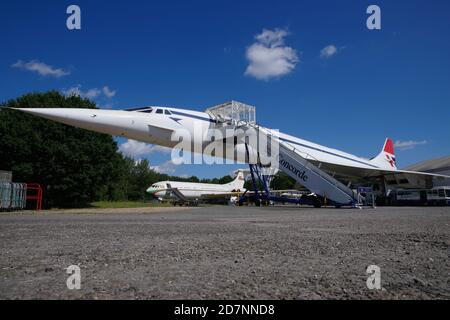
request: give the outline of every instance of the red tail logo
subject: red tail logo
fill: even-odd
[[[384,151],[392,155],[394,155],[395,154],[394,149],[394,145],[391,139],[389,138],[387,138],[386,141],[384,148]]]
[[[393,167],[394,169],[395,165],[395,156],[386,154],[387,161],[388,161],[392,168]]]
[[[391,139],[389,138],[387,138],[385,144],[384,149],[383,149],[385,153],[386,159],[389,163],[392,168],[395,168],[395,161],[394,145]]]

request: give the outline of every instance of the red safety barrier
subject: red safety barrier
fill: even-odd
[[[26,200],[32,200],[36,201],[36,205],[35,210],[41,210],[42,208],[42,189],[40,185],[41,184],[33,183],[27,183],[27,193]],[[29,195],[30,191],[34,192],[31,195],[30,193]]]

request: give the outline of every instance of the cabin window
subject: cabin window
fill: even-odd
[[[168,110],[164,110],[164,113],[167,115],[171,115],[171,112]]]
[[[140,111],[138,112],[146,113],[150,113],[154,110],[151,108],[148,109]]]
[[[445,197],[445,193],[443,189],[440,189],[439,192],[439,197]]]
[[[446,196],[446,197],[450,197],[450,190],[445,190]]]
[[[163,110],[161,109],[157,109],[156,112],[158,114],[163,114]]]

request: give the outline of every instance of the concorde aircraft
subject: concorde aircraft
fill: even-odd
[[[148,193],[161,200],[170,199],[174,199],[180,202],[187,202],[191,200],[197,201],[201,200],[222,198],[224,199],[238,196],[238,195],[246,190],[244,188],[245,178],[244,174],[245,170],[239,169],[237,172],[236,178],[231,182],[224,184],[200,183],[176,181],[163,181],[152,184],[146,191]]]
[[[338,203],[349,203],[355,199],[348,187],[350,183],[373,181],[378,184],[381,191],[387,191],[387,186],[396,185],[403,188],[429,188],[433,186],[433,179],[444,179],[449,177],[442,175],[402,170],[397,169],[394,147],[391,139],[387,138],[380,152],[375,157],[368,159],[360,157],[267,128],[256,124],[254,112],[250,117],[244,118],[249,125],[277,139],[284,152],[280,153],[279,167],[305,186],[312,192],[334,200]],[[204,112],[168,107],[152,106],[123,110],[81,109],[71,108],[24,108],[16,109],[23,112],[73,126],[111,135],[125,137],[153,144],[174,148],[179,145],[179,140],[173,138],[173,134],[181,129],[189,133],[193,136],[198,136],[200,131],[200,140],[192,140],[200,145],[198,150],[194,144],[194,151],[201,150],[205,143],[211,143],[212,139],[205,132],[212,128],[222,128],[237,127],[240,120],[234,115],[250,110],[247,105],[232,101],[209,109]],[[249,150],[235,135],[232,145],[235,151],[234,158],[238,154],[243,154]],[[250,154],[259,155],[258,150],[250,148]],[[224,109],[226,112],[216,112]],[[235,110],[234,106],[241,107]]]

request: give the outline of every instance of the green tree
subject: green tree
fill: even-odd
[[[292,178],[282,171],[278,171],[275,175],[271,183],[271,188],[274,190],[282,190],[293,189],[297,189],[296,181]]]
[[[130,188],[128,191],[128,196],[130,200],[140,200],[144,201],[146,197],[146,189],[152,184],[158,180],[158,174],[154,171],[150,169],[148,160],[146,159],[140,161],[135,161],[129,173],[129,182]]]
[[[122,156],[117,153],[117,145],[111,136],[92,132],[58,123],[33,116],[14,110],[4,109],[0,110],[0,169],[13,171],[14,182],[38,182],[44,187],[44,207],[64,207],[83,206],[92,201],[118,197],[122,196],[118,182],[126,174],[125,162]],[[6,107],[23,108],[37,108],[41,107],[52,108],[95,108],[95,104],[88,100],[76,96],[66,97],[55,91],[44,93],[38,93],[28,94],[6,103]]]
[[[227,176],[224,176],[218,180],[218,183],[221,184],[225,184],[230,182],[234,180],[234,178],[229,175],[225,175]]]

